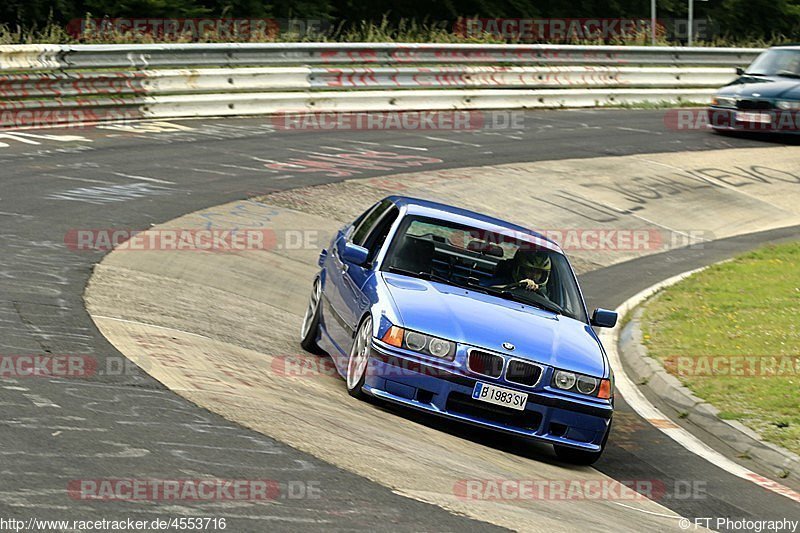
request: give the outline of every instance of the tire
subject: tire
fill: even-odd
[[[602,456],[611,430],[610,425],[601,444],[601,450],[594,452],[590,452],[564,446],[554,445],[554,451],[559,460],[576,465],[582,465],[587,466],[595,463]]]
[[[366,373],[369,362],[371,346],[372,326],[372,318],[368,316],[361,323],[356,333],[350,352],[346,377],[346,381],[348,392],[351,396],[360,399],[366,399],[367,396],[362,389],[366,377]]]
[[[321,299],[322,295],[320,278],[316,278],[313,284],[312,293],[309,299],[309,303],[302,323],[300,334],[301,339],[300,343],[302,348],[307,351],[321,356],[324,353],[318,345],[317,340],[319,333],[319,329],[321,314]]]

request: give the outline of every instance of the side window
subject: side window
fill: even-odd
[[[391,227],[399,215],[400,211],[397,207],[392,206],[376,224],[365,240],[363,246],[369,250],[368,262],[372,262],[383,245]]]
[[[363,246],[370,230],[386,211],[394,205],[390,200],[385,200],[381,202],[367,214],[355,228],[351,237],[351,242],[356,245]]]
[[[380,201],[371,207],[360,214],[350,225],[349,231],[350,235],[348,237],[352,236],[352,235],[359,227],[366,217],[380,205]]]

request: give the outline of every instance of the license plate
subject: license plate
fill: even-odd
[[[770,114],[763,113],[749,112],[735,112],[735,119],[740,122],[746,122],[767,124],[772,122],[772,118]]]
[[[477,382],[473,390],[472,398],[489,403],[506,407],[517,410],[524,410],[527,402],[528,396],[527,394],[481,382]]]

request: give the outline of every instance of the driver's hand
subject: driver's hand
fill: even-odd
[[[539,285],[537,283],[530,279],[523,279],[518,282],[518,285],[523,288],[530,291],[534,291],[539,289]]]

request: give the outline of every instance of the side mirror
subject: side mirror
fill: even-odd
[[[591,319],[591,325],[598,327],[612,328],[617,324],[618,315],[616,312],[600,308],[598,308],[593,311]]]
[[[741,67],[736,67],[736,73],[738,76],[742,76],[745,72],[745,69]]]
[[[362,267],[367,261],[369,252],[366,248],[350,243],[345,243],[344,249],[341,255],[341,259],[346,262],[354,264]]]

